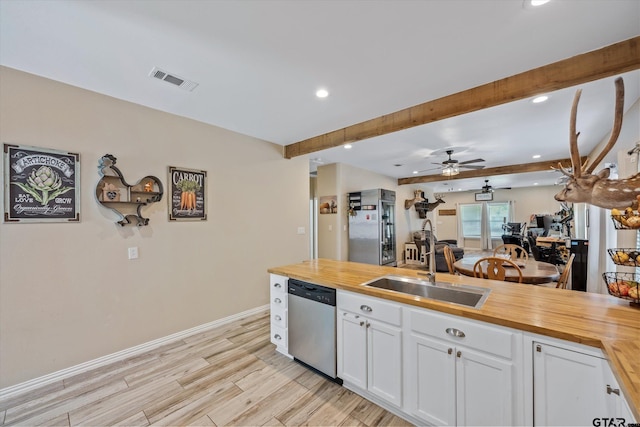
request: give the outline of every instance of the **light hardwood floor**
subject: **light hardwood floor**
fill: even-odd
[[[134,357],[72,377],[0,402],[0,425],[42,426],[102,426],[121,425],[132,426],[165,425],[219,426],[226,425],[249,426],[288,426],[307,425],[330,426],[353,426],[412,425],[350,391],[327,380],[276,352],[269,340],[269,313],[265,312],[186,338]]]

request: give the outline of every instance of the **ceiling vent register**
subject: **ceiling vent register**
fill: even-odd
[[[154,67],[149,74],[149,76],[172,84],[184,90],[193,91],[198,85],[198,83],[179,77],[173,74],[171,74],[156,67]]]

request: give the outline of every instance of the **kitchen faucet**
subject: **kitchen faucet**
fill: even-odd
[[[425,228],[428,223],[430,232],[429,239],[429,249],[430,249],[428,253],[429,257],[429,273],[425,274],[431,283],[435,283],[436,279],[435,274],[435,245],[433,229],[432,223],[430,219],[425,219],[422,225],[422,231],[423,237],[425,234]]]

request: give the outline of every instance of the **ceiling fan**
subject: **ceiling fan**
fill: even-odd
[[[490,185],[489,186],[489,181],[490,180],[486,179],[484,180],[485,184],[480,190],[483,193],[493,193],[494,191],[494,187]],[[512,188],[510,187],[502,187],[500,188],[495,188],[498,189],[505,189],[509,190]]]
[[[461,168],[477,170],[486,167],[483,165],[472,165],[472,163],[483,162],[486,160],[480,158],[461,162],[451,157],[454,151],[455,150],[446,150],[446,154],[448,155],[448,159],[440,163],[431,162],[434,164],[439,165],[442,170],[443,175],[450,176],[458,174]],[[427,170],[418,171],[418,173],[436,169],[437,168],[425,169]]]

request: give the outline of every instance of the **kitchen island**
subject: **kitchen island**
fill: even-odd
[[[636,420],[640,420],[640,321],[640,310],[629,306],[628,302],[610,296],[514,283],[510,283],[437,273],[437,281],[488,288],[492,291],[482,306],[477,309],[385,290],[362,286],[362,284],[384,275],[396,275],[424,279],[417,270],[378,266],[349,262],[320,259],[268,269],[270,273],[313,283],[349,292],[377,298],[419,308],[495,325],[600,349],[608,362]]]

